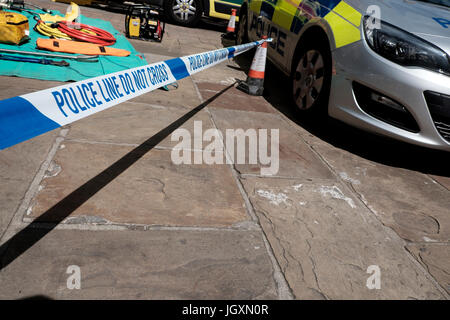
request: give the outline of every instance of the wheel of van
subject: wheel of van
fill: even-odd
[[[329,97],[330,93],[332,64],[331,59],[331,54],[327,44],[322,41],[311,41],[300,48],[293,65],[293,69],[291,75],[292,90],[293,100],[297,109],[301,114],[320,115],[327,114]]]
[[[199,21],[203,14],[203,10],[201,0],[166,0],[165,3],[165,13],[168,18],[175,23],[183,26],[190,27],[195,26]]]
[[[238,45],[247,43],[249,42],[248,31],[248,20],[247,13],[245,9],[246,8],[241,8],[239,17],[239,21],[237,31],[236,42]]]

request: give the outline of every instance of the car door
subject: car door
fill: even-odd
[[[259,39],[263,35],[273,38],[273,42],[269,43],[268,54],[269,59],[281,68],[282,70],[287,71],[288,62],[292,45],[296,40],[292,38],[291,29],[300,4],[303,0],[252,0],[250,3],[250,9],[252,17],[249,18],[250,23],[249,34],[252,39]]]
[[[239,12],[239,9],[243,2],[243,0],[209,0],[209,4],[210,10],[209,15],[212,17],[220,18],[225,19],[229,19],[231,12],[232,9],[237,9]]]
[[[288,74],[290,73],[290,64],[299,40],[300,32],[305,24],[312,19],[321,17],[322,8],[326,8],[329,3],[339,2],[341,0],[251,0],[250,5],[250,9],[252,17],[248,18],[250,22],[249,33],[251,39],[259,39],[263,34],[273,38],[273,42],[269,46],[268,55],[269,59],[279,66],[280,68]]]

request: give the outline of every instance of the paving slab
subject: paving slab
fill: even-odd
[[[217,26],[208,22],[201,21],[199,26],[194,28],[185,28],[181,26],[170,24],[166,24],[166,29],[162,43],[141,41],[139,40],[129,40],[139,52],[148,53],[152,53],[177,57],[194,54],[217,49],[222,48],[219,34],[217,32]]]
[[[223,48],[221,41],[220,34],[216,31],[210,29],[216,29],[216,26],[203,22],[199,26],[192,28],[187,29],[179,26],[171,26],[174,31],[178,27],[178,32],[177,39],[179,43],[180,47],[180,55],[190,55],[213,50]],[[225,31],[226,25],[223,30]]]
[[[208,105],[208,108],[216,108],[245,111],[269,113],[277,113],[277,111],[266,101],[260,97],[252,96],[245,93],[234,87],[227,91],[218,98]],[[221,84],[206,82],[200,82],[196,84],[204,100],[205,101],[226,88],[226,86]]]
[[[181,118],[191,110],[187,107],[173,107],[166,103],[154,105],[149,103],[135,102],[126,102],[107,110],[101,112],[70,125],[70,131],[66,138],[71,139],[96,142],[117,143],[138,144],[142,143],[162,130],[168,127],[175,121]],[[214,127],[209,114],[205,110],[201,110],[176,129],[188,130],[193,141],[197,141],[196,143],[192,142],[190,148],[201,145],[202,136],[194,135],[194,122],[201,121],[203,131]],[[157,145],[164,147],[174,147],[180,142],[172,140],[170,135]]]
[[[171,159],[171,151],[154,149],[149,152],[150,147],[142,146],[120,163],[110,167],[114,162],[128,154],[134,148],[125,146],[69,142],[64,142],[54,159],[50,169],[41,184],[40,191],[26,214],[26,218],[36,218],[84,184],[88,183],[85,192],[93,195],[73,212],[73,205],[84,198],[84,194],[64,200],[61,211],[45,219],[58,222],[70,216],[66,223],[77,223],[85,221],[87,217],[100,223],[110,223],[179,226],[230,226],[248,219],[242,197],[227,165],[175,165]],[[102,176],[94,178],[109,167],[109,171]],[[140,159],[135,157],[146,152],[141,150],[149,151]],[[106,179],[113,180],[105,186]]]
[[[2,236],[11,220],[16,210],[20,205],[33,179],[39,170],[54,142],[59,130],[54,130],[43,135],[6,149],[0,152],[0,237]]]
[[[185,107],[195,107],[200,104],[200,103],[194,84],[191,79],[187,78],[178,81],[178,89],[167,91],[160,89],[142,95],[135,98],[129,101],[136,102],[145,103],[157,105],[163,105]]]
[[[170,31],[166,31],[163,41],[161,43],[149,42],[145,41],[129,39],[130,42],[137,51],[145,54],[148,62],[150,63],[147,57],[147,54],[155,54],[163,56],[180,57],[180,45],[177,39],[169,36]]]
[[[245,57],[240,56],[236,58],[225,61],[215,66],[193,75],[192,76],[195,82],[200,83],[204,82],[220,84],[225,85],[229,85],[234,83],[238,80],[245,81],[247,77],[246,73],[247,71],[246,69],[242,69],[237,62],[237,58],[251,61],[252,57],[248,56],[249,53],[244,53]],[[208,50],[203,50],[201,51],[192,53],[199,53]],[[222,49],[222,46],[218,47]]]
[[[19,206],[34,177],[45,159],[60,130],[54,130],[43,135],[6,149],[0,152],[0,237],[2,236],[13,216],[16,210]],[[15,77],[10,77],[0,76],[0,99],[5,99],[55,86],[60,84],[59,82],[47,81],[48,82],[32,79],[26,79]]]
[[[430,273],[446,291],[450,294],[450,246],[443,244],[408,244],[407,248],[416,258]]]
[[[258,130],[263,129],[267,129],[269,134],[273,128],[279,131],[279,170],[276,176],[292,177],[306,179],[330,179],[334,178],[332,173],[310,149],[299,137],[292,133],[292,128],[277,115],[273,114],[258,112],[250,112],[217,108],[210,108],[211,112],[218,128],[225,134],[227,129],[241,129],[245,130],[250,129]],[[249,164],[247,153],[246,164],[236,164],[236,169],[242,174],[255,174],[259,175],[261,172],[261,167],[268,167],[267,165],[257,164]],[[248,150],[248,140],[246,147]],[[269,139],[268,145],[271,144]]]
[[[387,229],[341,185],[333,181],[322,181],[318,183],[284,179],[246,178],[242,181],[288,282],[296,299],[440,299],[444,296],[413,262],[404,248],[403,241]],[[366,272],[370,265],[377,265],[381,272],[381,289],[369,290],[366,284],[370,275]]]
[[[44,81],[35,79],[14,77],[0,76],[0,99],[5,99],[10,98],[21,95],[58,86],[64,84],[63,82],[49,81]]]
[[[144,53],[144,55],[146,59],[149,64],[155,63],[167,60],[173,59],[175,57],[171,56],[158,54],[152,52],[150,53]]]
[[[362,158],[352,153],[322,143],[315,145],[315,148],[343,180],[347,182],[384,224],[394,229],[405,240],[421,242],[426,241],[450,241],[450,217],[449,213],[450,203],[450,192],[442,186],[432,181],[427,175],[407,169],[389,166]]]
[[[226,231],[96,231],[54,230],[0,272],[0,299],[14,299],[31,297],[39,295],[54,299],[256,299],[277,299],[276,289],[272,276],[272,266],[264,247],[260,232]],[[65,273],[71,264],[80,267],[80,289],[68,290],[67,280],[71,274]],[[14,248],[10,248],[6,255],[14,257]]]

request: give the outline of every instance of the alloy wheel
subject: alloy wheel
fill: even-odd
[[[176,4],[172,7],[173,13],[176,17],[182,21],[188,21],[191,17],[195,16],[197,8],[196,9],[196,4],[194,0],[176,0]]]
[[[320,52],[316,50],[307,50],[301,58],[297,66],[294,76],[293,92],[296,105],[302,110],[307,110],[311,108],[319,97],[323,87],[324,81],[324,75],[325,67],[324,60]]]

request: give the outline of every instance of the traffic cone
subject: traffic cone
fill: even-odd
[[[232,9],[231,11],[231,15],[226,31],[228,33],[234,33],[236,28],[235,29],[236,21],[236,15],[237,11],[236,9]]]
[[[255,96],[259,96],[263,95],[264,87],[264,80],[265,70],[267,51],[267,42],[263,42],[260,46],[257,47],[246,82],[241,82],[237,88],[251,95]],[[267,39],[267,36],[262,36],[262,39]]]

